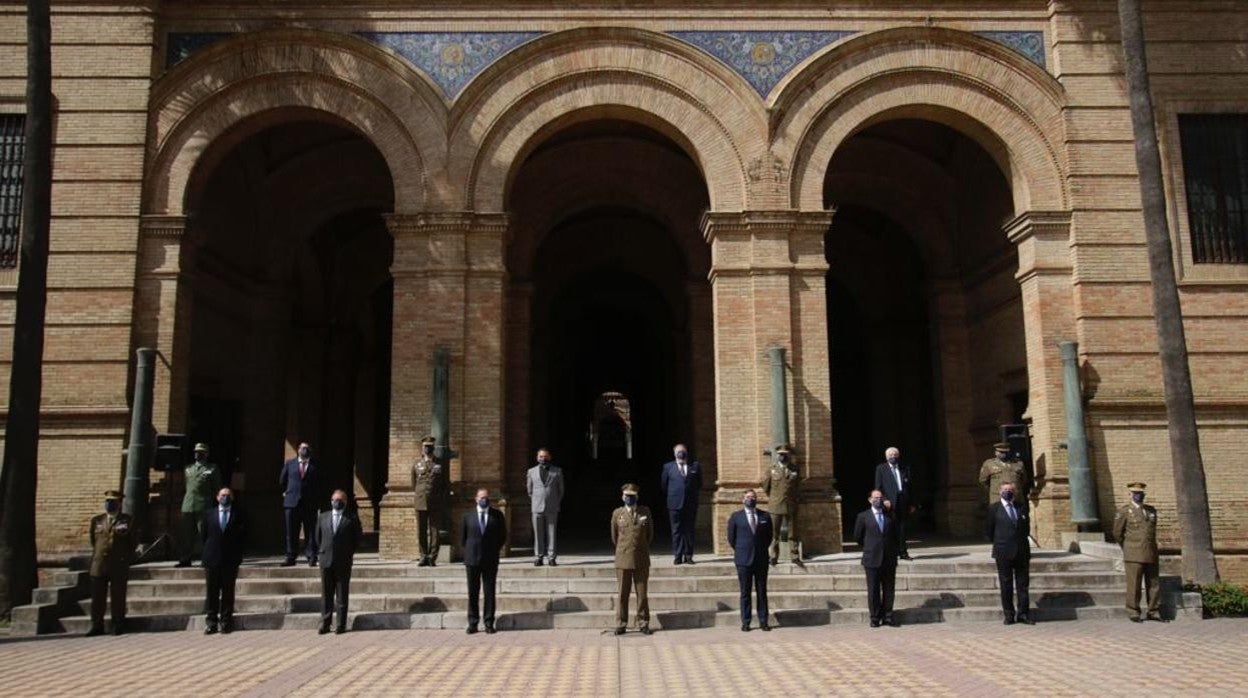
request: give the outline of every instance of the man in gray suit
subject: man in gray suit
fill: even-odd
[[[526,488],[531,500],[532,519],[534,536],[535,566],[542,566],[544,557],[550,566],[557,566],[556,537],[556,525],[561,502],[564,492],[563,478],[561,469],[553,464],[551,452],[545,448],[540,448],[537,453],[538,464],[527,471]]]

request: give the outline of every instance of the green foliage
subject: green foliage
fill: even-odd
[[[1225,582],[1216,582],[1206,586],[1201,590],[1203,607],[1206,614],[1211,617],[1248,616],[1248,588]]]

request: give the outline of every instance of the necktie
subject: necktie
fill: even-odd
[[[682,478],[688,477],[687,476],[686,466],[684,463],[680,463],[679,465],[680,471]]]
[[[1016,513],[1012,505],[1007,505],[1007,511],[1010,518],[1013,523],[1017,521]]]
[[[483,535],[486,527],[486,511],[479,511],[479,518],[480,531]]]
[[[302,480],[306,475],[307,463],[306,461],[300,461],[300,476]]]
[[[892,468],[893,474],[897,483],[897,486],[899,493],[902,489],[902,483],[899,472],[897,466],[893,465]]]
[[[336,534],[336,532],[339,526],[340,520],[340,514],[335,513],[333,517],[332,526],[332,532]]]
[[[881,512],[876,512],[877,525],[882,533],[884,530],[884,520]]]
[[[228,524],[229,514],[228,510],[224,509],[220,509],[220,525],[222,530],[224,530]]]
[[[749,524],[752,532],[756,532],[756,520],[755,516],[752,512],[748,514]]]

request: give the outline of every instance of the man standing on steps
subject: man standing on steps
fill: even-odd
[[[699,462],[689,460],[687,447],[683,444],[678,444],[673,448],[674,460],[664,465],[661,477],[661,489],[665,494],[671,528],[672,547],[675,565],[686,564],[693,564],[694,535],[699,496],[702,485],[702,475]]]
[[[285,462],[279,478],[279,484],[282,490],[286,534],[284,566],[294,566],[297,553],[301,529],[305,538],[305,551],[309,566],[316,566],[316,552],[313,539],[316,520],[316,494],[319,481],[319,464],[312,459],[309,443],[300,443],[297,450],[297,456]]]
[[[751,489],[745,492],[743,499],[743,510],[737,511],[730,516],[727,527],[727,542],[733,551],[739,586],[739,601],[742,625],[742,631],[750,631],[751,607],[751,586],[754,590],[757,598],[757,609],[760,628],[764,631],[770,631],[767,595],[768,549],[774,535],[772,517],[765,511],[757,509],[757,494]]]
[[[1160,614],[1159,557],[1156,536],[1157,513],[1155,508],[1144,503],[1146,484],[1142,482],[1132,482],[1127,485],[1132,500],[1117,511],[1113,524],[1113,539],[1120,544],[1123,554],[1126,589],[1125,602],[1131,622],[1142,622],[1140,608],[1141,580],[1145,583],[1148,606],[1147,620],[1164,622]]]
[[[335,610],[337,614],[336,634],[346,633],[350,583],[354,555],[362,536],[362,529],[359,519],[347,509],[347,496],[344,490],[338,489],[332,493],[330,510],[320,514],[315,531],[315,538],[321,574],[322,596],[322,621],[318,634],[328,634]]]
[[[204,515],[202,563],[206,573],[206,620],[205,635],[218,633],[218,623],[222,633],[227,634],[234,629],[234,608],[236,579],[243,555],[243,547],[246,534],[246,522],[242,511],[234,505],[232,489],[223,486],[217,494],[217,506],[206,511]]]
[[[136,546],[136,532],[130,515],[121,511],[123,496],[118,490],[108,490],[105,494],[105,512],[92,518],[89,525],[89,540],[93,552],[89,571],[91,600],[90,608],[91,626],[86,635],[90,637],[103,634],[105,606],[111,594],[112,633],[119,636],[125,632],[126,603],[129,569]]]
[[[898,543],[899,531],[895,516],[885,505],[885,495],[877,488],[871,492],[869,499],[870,508],[860,513],[855,522],[853,537],[862,550],[862,563],[866,576],[870,622],[870,627],[875,628],[883,624],[893,627],[899,626],[893,615],[895,584],[899,547]]]
[[[760,482],[760,488],[769,496],[768,505],[774,528],[770,551],[770,565],[778,565],[779,543],[783,539],[790,541],[790,561],[794,563],[800,562],[797,530],[797,523],[799,488],[799,477],[798,472],[791,458],[791,451],[789,445],[782,445],[775,449],[775,460]]]
[[[891,513],[895,522],[897,543],[900,559],[911,560],[906,542],[905,523],[914,505],[911,488],[910,469],[908,465],[901,462],[899,449],[890,446],[885,452],[885,462],[878,464],[875,472],[874,489],[882,492],[885,500],[891,503]]]
[[[535,556],[534,566],[542,566],[544,557],[546,562],[552,566],[557,566],[556,530],[559,511],[564,492],[563,474],[560,468],[552,463],[552,453],[544,447],[537,451],[537,465],[527,471],[526,488],[531,501],[531,506]]]
[[[631,483],[623,485],[622,492],[623,505],[612,513],[610,526],[611,542],[615,549],[615,564],[618,586],[615,635],[623,635],[627,626],[629,600],[631,587],[636,586],[637,601],[636,624],[642,634],[649,635],[648,576],[650,564],[649,545],[653,538],[654,528],[650,510],[646,506],[638,504],[638,487]]]
[[[992,555],[996,563],[1005,625],[1011,625],[1017,622],[1029,625],[1034,624],[1029,615],[1029,564],[1030,560],[1029,525],[1029,509],[1026,499],[1016,498],[1016,488],[1013,482],[1006,482],[1000,485],[999,500],[990,507],[987,520],[986,535],[992,542]],[[1014,601],[1015,590],[1017,590],[1018,606],[1016,611]]]
[[[446,505],[449,489],[449,477],[446,466],[435,458],[436,439],[432,436],[428,436],[421,440],[422,454],[412,466],[412,477],[414,504],[417,523],[418,543],[420,558],[418,566],[436,566],[440,545],[440,537],[439,530]]]
[[[461,548],[467,576],[469,597],[467,634],[476,634],[481,617],[479,603],[483,589],[484,601],[484,625],[486,634],[495,634],[495,601],[496,581],[501,553],[506,541],[506,528],[505,519],[501,511],[491,507],[487,488],[478,489],[475,496],[476,508],[465,513],[461,523]]]
[[[206,443],[197,443],[194,448],[194,461],[184,468],[185,492],[181,508],[182,548],[180,557],[177,567],[190,567],[194,550],[202,535],[201,527],[204,512],[213,505],[216,494],[224,485],[220,471],[216,465],[208,462],[209,449]]]

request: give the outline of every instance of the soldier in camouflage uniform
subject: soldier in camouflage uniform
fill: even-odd
[[[781,538],[791,542],[790,553],[792,562],[800,562],[797,527],[798,503],[800,485],[799,474],[791,458],[791,448],[787,445],[783,445],[775,449],[775,461],[761,479],[759,488],[768,495],[768,512],[772,515],[774,536],[769,549],[770,565],[778,565],[779,545]]]
[[[622,492],[623,506],[614,510],[611,515],[610,531],[612,544],[615,549],[615,566],[617,574],[618,590],[616,609],[616,635],[623,635],[626,628],[631,587],[635,587],[638,603],[636,613],[636,623],[641,633],[647,635],[652,634],[649,626],[648,583],[650,563],[649,547],[654,535],[654,521],[648,506],[638,504],[638,488],[631,483],[623,485]]]
[[[1155,508],[1143,503],[1146,485],[1140,481],[1127,484],[1132,501],[1117,510],[1113,525],[1113,537],[1122,547],[1126,585],[1126,606],[1131,622],[1141,622],[1140,605],[1141,581],[1145,582],[1148,603],[1147,620],[1162,621],[1160,613],[1159,557],[1156,535],[1157,513]]]
[[[417,521],[418,544],[420,555],[418,566],[436,566],[440,545],[439,527],[447,504],[448,484],[448,474],[446,466],[435,458],[436,438],[428,436],[421,441],[422,451],[421,455],[412,466],[412,481],[415,513]]]
[[[979,482],[987,488],[990,506],[999,500],[999,492],[1002,484],[1008,482],[1014,484],[1017,495],[1020,499],[1027,499],[1032,487],[1032,479],[1023,462],[1011,455],[1011,447],[1007,442],[994,443],[995,457],[984,461],[979,472]]]
[[[105,605],[111,599],[112,633],[119,636],[125,632],[126,600],[129,569],[136,545],[137,532],[129,515],[121,511],[123,494],[115,489],[105,492],[105,512],[92,518],[89,527],[89,539],[93,552],[89,571],[91,599],[91,626],[86,636],[97,636],[103,634]]]

